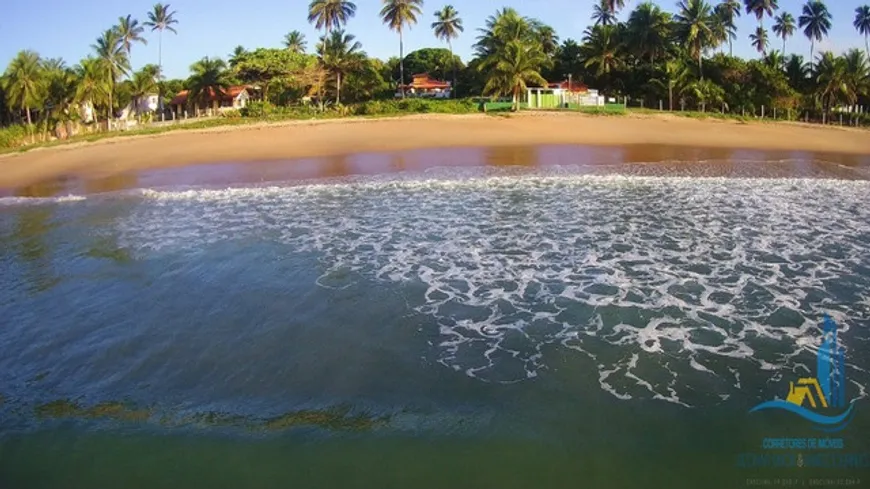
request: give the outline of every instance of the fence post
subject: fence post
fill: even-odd
[[[744,117],[745,117],[745,107],[741,107],[741,116]]]
[[[843,116],[842,112],[840,112],[839,117],[839,125],[843,126]]]
[[[765,112],[765,108],[763,104],[761,107],[761,119],[764,119]]]
[[[773,119],[776,120],[777,118],[777,110],[775,106],[773,109]]]
[[[663,111],[663,102],[660,98],[659,103],[659,111]]]

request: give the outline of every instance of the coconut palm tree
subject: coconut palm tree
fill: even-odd
[[[615,14],[619,10],[623,9],[626,1],[622,0],[603,0],[602,4],[603,3],[611,13]]]
[[[484,28],[478,29],[481,34],[474,46],[476,56],[484,59],[502,50],[508,42],[516,40],[533,43],[542,43],[533,28],[533,20],[520,15],[514,8],[505,7],[492,16],[488,17]]]
[[[594,67],[597,76],[608,75],[624,64],[622,57],[623,44],[619,40],[616,26],[609,25],[607,26],[593,26],[585,31],[583,39],[584,43],[581,48],[585,60],[584,67]]]
[[[800,91],[803,91],[810,75],[810,69],[802,56],[793,54],[787,58],[785,66],[785,72],[786,76],[789,81],[789,85]]]
[[[98,38],[92,48],[96,51],[97,57],[101,60],[109,88],[108,97],[108,119],[113,119],[114,103],[113,96],[116,82],[121,75],[126,75],[130,70],[129,60],[126,53],[120,33],[117,28],[112,28],[105,31],[102,36]]]
[[[235,67],[243,56],[248,53],[246,49],[242,45],[237,45],[233,50],[229,58],[229,63],[230,67]]]
[[[133,43],[138,42],[146,46],[147,40],[142,35],[144,32],[144,27],[140,25],[138,20],[134,19],[130,14],[125,17],[119,17],[118,29],[122,44],[129,60]]]
[[[677,37],[688,49],[691,56],[697,58],[700,76],[703,80],[702,60],[704,51],[715,43],[714,30],[712,24],[715,20],[710,4],[703,0],[681,0],[678,4],[679,13],[674,16]]]
[[[733,41],[737,36],[736,19],[741,16],[741,5],[740,0],[724,0],[715,7],[714,14],[718,23],[720,23],[723,30],[729,46],[729,56],[733,56]]]
[[[152,32],[158,30],[158,66],[160,69],[160,79],[162,79],[162,34],[165,29],[177,35],[176,29],[172,26],[179,24],[175,17],[176,11],[170,10],[170,4],[165,5],[158,3],[153,6],[152,11],[148,12],[148,20],[143,25],[150,28]],[[164,113],[162,84],[159,85],[159,110],[162,121],[164,117]]]
[[[766,53],[762,61],[768,66],[775,69],[780,70],[784,69],[785,62],[785,58],[782,53],[776,50],[773,50]]]
[[[615,10],[612,10],[609,0],[601,0],[593,6],[593,13],[592,15],[593,25],[614,25],[617,21]]]
[[[751,44],[759,53],[764,54],[766,51],[768,44],[768,37],[767,32],[762,26],[758,26],[753,34],[750,35]]]
[[[103,64],[99,58],[87,57],[80,62],[74,69],[78,81],[75,96],[75,102],[89,106],[94,112],[95,119],[98,113],[96,109],[98,105],[107,103],[109,91],[108,82],[104,75]]]
[[[300,54],[304,53],[306,48],[307,43],[304,34],[297,30],[294,30],[285,35],[284,40],[285,47],[292,52]]]
[[[205,57],[191,65],[190,69],[192,74],[188,80],[189,93],[188,97],[188,101],[194,103],[197,114],[201,102],[206,102],[210,98],[218,99],[225,94],[230,85],[226,62],[219,58],[213,58]]]
[[[316,29],[324,29],[327,38],[331,30],[342,28],[355,14],[357,9],[356,4],[348,0],[312,0],[309,6],[308,22],[314,24]]]
[[[773,12],[778,9],[778,0],[744,0],[745,8],[747,14],[754,14],[759,22],[759,26],[763,27],[763,22],[765,15],[773,17]]]
[[[463,22],[455,8],[451,5],[447,5],[435,13],[435,21],[431,25],[434,31],[436,38],[447,42],[451,57],[453,76],[451,95],[455,97],[455,92],[457,77],[456,63],[453,53],[452,44],[452,40],[458,38],[459,34],[464,32]]]
[[[512,40],[496,53],[485,59],[478,68],[485,73],[489,73],[484,89],[484,93],[499,96],[510,93],[512,97],[512,110],[517,111],[519,107],[520,94],[527,89],[527,82],[545,86],[547,82],[540,74],[540,70],[551,63],[549,57],[544,53],[540,43],[527,40]]]
[[[865,48],[869,59],[870,57],[870,6],[865,5],[856,8],[856,16],[853,24],[857,31],[865,37]]]
[[[149,67],[154,67],[154,65],[146,65],[141,71],[134,73],[130,83],[131,94],[133,101],[133,105],[136,109],[137,119],[141,121],[141,115],[139,110],[140,102],[142,98],[154,93],[158,89],[156,77],[157,71]]]
[[[336,104],[341,104],[340,96],[341,90],[342,77],[346,74],[360,69],[365,64],[365,54],[361,51],[362,47],[360,42],[355,41],[355,36],[348,34],[343,30],[333,30],[328,38],[323,38],[318,46],[318,59],[324,69],[336,77]]]
[[[658,59],[664,57],[671,42],[671,15],[652,2],[647,1],[641,4],[631,13],[627,22],[627,39],[631,51],[639,58],[647,58],[651,64]]]
[[[44,121],[63,122],[70,120],[73,114],[73,105],[78,80],[74,71],[66,65],[62,59],[57,58],[43,61],[43,69],[46,92],[45,109],[43,113]],[[48,123],[45,130],[49,130]]]
[[[832,24],[831,23],[832,17],[824,3],[820,0],[810,0],[803,6],[802,13],[799,17],[798,22],[804,33],[811,42],[811,46],[810,63],[813,64],[814,46],[816,41],[820,41],[827,36]]]
[[[666,61],[664,65],[664,72],[662,77],[653,79],[650,82],[668,91],[669,107],[670,112],[674,110],[674,95],[675,91],[682,91],[682,87],[686,85],[692,77],[689,67],[684,64],[680,59],[674,58]]]
[[[848,67],[845,59],[836,57],[830,52],[825,52],[820,55],[815,69],[816,85],[816,95],[826,112],[840,103],[854,103],[857,97],[853,87],[849,82]]]
[[[789,12],[784,12],[775,18],[775,22],[773,26],[773,31],[783,42],[783,53],[786,53],[786,40],[793,35],[796,29],[795,19]]]
[[[851,49],[842,56],[846,66],[847,83],[855,97],[849,102],[853,104],[856,103],[857,97],[861,95],[870,95],[870,66],[868,66],[868,61],[863,52],[858,49]]]
[[[45,83],[42,66],[39,55],[35,51],[25,50],[17,53],[16,57],[9,64],[2,79],[3,90],[6,96],[6,101],[9,107],[25,112],[28,128],[31,132],[31,142],[33,142],[31,108],[42,106],[45,99]]]
[[[405,99],[405,91],[403,37],[403,31],[406,26],[410,26],[417,23],[417,17],[422,14],[422,10],[423,0],[383,0],[383,6],[380,12],[380,15],[383,21],[391,30],[395,31],[399,34],[400,60],[400,78],[401,96]]]
[[[559,38],[554,28],[536,19],[531,19],[529,23],[534,35],[541,42],[542,49],[547,56],[553,56],[559,47]]]

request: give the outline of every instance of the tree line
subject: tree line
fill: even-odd
[[[128,14],[94,41],[92,54],[71,67],[60,59],[47,59],[30,50],[19,51],[0,79],[0,124],[42,124],[45,130],[81,117],[82,104],[90,104],[99,119],[112,120],[120,108],[151,93],[159,93],[160,109],[180,90],[189,90],[189,101],[195,104],[238,83],[257,85],[266,104],[287,105],[310,99],[337,104],[404,95],[410,73],[425,72],[454,82],[453,96],[510,96],[517,105],[526,88],[569,78],[613,96],[626,96],[649,107],[666,101],[667,108],[755,112],[762,107],[794,115],[822,115],[844,106],[867,106],[870,98],[870,6],[857,7],[851,26],[865,39],[865,51],[854,48],[838,56],[830,52],[816,52],[816,46],[831,31],[834,19],[823,0],[809,0],[794,13],[779,8],[778,0],[724,0],[715,4],[705,0],[680,0],[673,15],[649,0],[636,6],[621,23],[617,14],[626,7],[624,0],[600,0],[580,40],[561,40],[553,28],[539,19],[523,15],[513,8],[498,9],[477,31],[471,59],[465,64],[453,52],[453,42],[466,33],[459,11],[449,4],[434,12],[428,25],[446,48],[424,48],[405,55],[403,34],[424,19],[424,0],[384,0],[379,15],[384,25],[398,36],[398,56],[383,61],[369,56],[347,27],[356,14],[356,6],[351,0],[312,0],[307,20],[322,33],[312,49],[298,29],[285,35],[283,48],[236,48],[226,59],[204,57],[191,65],[189,78],[170,80],[162,76],[162,39],[164,31],[175,33],[179,22],[170,5],[156,4],[142,23]],[[747,36],[761,58],[748,60],[733,56],[732,45],[737,36],[736,19],[744,14],[757,18],[758,26]],[[146,29],[160,44],[158,63],[133,72],[129,65],[135,44],[147,44]],[[787,41],[800,33],[810,40],[809,56],[787,52]]]

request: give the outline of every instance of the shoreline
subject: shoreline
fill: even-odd
[[[808,153],[820,153],[870,156],[870,132],[864,129],[834,126],[830,127],[790,122],[748,123],[726,120],[688,118],[670,114],[635,114],[612,116],[538,112],[525,112],[505,117],[481,114],[462,115],[424,114],[393,117],[279,121],[183,130],[109,138],[93,142],[80,142],[32,149],[25,152],[0,155],[0,188],[14,188],[64,176],[87,177],[208,163],[281,161],[357,154],[457,148],[556,145],[598,146],[665,145],[692,148],[709,148]]]

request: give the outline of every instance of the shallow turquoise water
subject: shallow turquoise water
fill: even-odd
[[[844,453],[870,453],[867,398],[870,312],[870,181],[809,178],[747,178],[588,174],[562,167],[521,171],[471,168],[247,187],[140,190],[66,199],[0,199],[0,396],[0,487],[741,487],[777,478],[867,480],[867,468],[739,468],[740,453],[759,452],[764,437],[827,436],[788,414],[747,412],[754,404],[788,394],[789,382],[814,373],[821,317],[827,313],[840,323],[840,340],[847,350],[848,396],[857,403],[857,416],[843,433]]]

